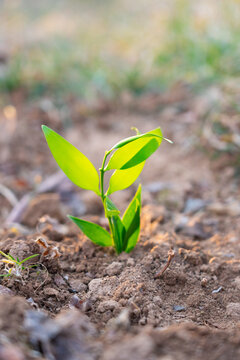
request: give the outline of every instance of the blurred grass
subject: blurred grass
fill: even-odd
[[[0,39],[8,56],[7,63],[0,66],[0,92],[8,93],[22,88],[26,90],[29,96],[41,96],[45,94],[53,94],[57,96],[72,94],[90,99],[100,95],[108,98],[115,97],[125,90],[137,95],[151,91],[162,91],[178,81],[185,81],[197,88],[202,88],[207,84],[225,81],[240,76],[240,4],[238,0],[203,1],[198,4],[189,0],[156,1],[152,0],[146,1],[140,0],[134,4],[125,0],[83,1],[74,0],[54,2],[43,0],[39,3],[28,0],[3,1],[0,12],[1,34]]]

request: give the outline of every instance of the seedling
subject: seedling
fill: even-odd
[[[109,196],[114,192],[125,189],[134,183],[140,174],[144,166],[145,162],[159,147],[163,139],[172,142],[162,136],[161,128],[157,128],[141,135],[137,129],[137,135],[124,139],[116,144],[109,150],[105,152],[101,168],[99,170],[99,174],[89,159],[70,143],[61,136],[43,124],[42,128],[48,144],[53,156],[60,167],[70,180],[79,187],[95,192],[101,198],[105,212],[105,215],[108,220],[109,224],[110,233],[99,225],[78,218],[73,216],[68,216],[82,231],[90,240],[96,244],[103,246],[113,246],[118,254],[124,251],[128,253],[134,248],[138,240],[140,232],[141,190],[140,184],[136,193],[121,219],[120,212]],[[104,182],[105,172],[115,170],[110,178],[107,191]]]
[[[29,272],[29,269],[35,267],[36,265],[37,264],[29,265],[23,265],[25,262],[29,260],[38,256],[39,256],[39,254],[35,254],[28,257],[20,261],[18,256],[16,260],[12,255],[8,254],[3,253],[5,252],[0,251],[0,254],[5,258],[1,260],[5,265],[5,269],[6,274],[1,274],[0,276],[3,277],[7,277],[14,276],[22,279],[23,275],[25,271]]]

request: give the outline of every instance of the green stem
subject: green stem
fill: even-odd
[[[104,181],[105,165],[108,155],[110,154],[112,150],[108,151],[106,151],[103,160],[101,168],[99,169],[100,173],[100,194],[102,201],[105,213],[106,214],[105,202],[104,201],[106,196],[104,193]],[[114,238],[113,226],[111,217],[108,216],[107,219],[108,217],[109,226],[113,241],[114,242],[113,236]]]
[[[110,153],[112,151],[106,151],[104,156],[101,168],[99,169],[100,173],[100,193],[103,203],[105,198],[104,189],[104,181],[105,165],[107,157]]]

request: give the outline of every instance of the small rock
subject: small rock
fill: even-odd
[[[184,211],[185,214],[193,214],[199,211],[200,210],[204,209],[206,205],[206,202],[203,200],[199,198],[188,198],[185,204]]]
[[[82,303],[79,297],[75,294],[70,298],[69,306],[70,304],[70,308],[74,307],[78,309],[80,309],[82,304]]]
[[[174,311],[179,312],[184,311],[187,309],[183,306],[179,305],[174,305],[173,308]]]
[[[142,317],[139,321],[139,325],[143,325],[141,326],[146,325],[147,321],[146,317]]]
[[[196,219],[194,221],[190,219],[188,220],[186,224],[186,217],[184,217],[176,219],[175,231],[182,234],[186,236],[192,237],[196,239],[204,240],[210,237],[211,237],[212,233],[206,228],[206,230],[204,224]]]
[[[98,307],[98,312],[104,313],[105,312],[109,310],[112,311],[119,308],[119,306],[118,302],[117,302],[113,300],[107,300],[102,302],[101,302]]]
[[[84,312],[86,312],[92,309],[92,303],[91,299],[86,299],[82,304],[81,310]]]
[[[0,285],[0,295],[9,295],[14,296],[14,292],[10,289],[4,286]]]
[[[134,266],[135,264],[135,263],[134,259],[130,257],[131,258],[128,258],[127,262],[127,266]]]
[[[240,319],[240,303],[229,303],[226,308],[226,314],[239,321]]]
[[[53,288],[49,287],[48,287],[43,290],[43,291],[45,295],[50,296],[54,296],[58,297],[59,295],[59,291]]]
[[[87,285],[82,282],[83,281],[76,279],[72,279],[74,280],[70,280],[69,283],[72,289],[78,292],[85,292],[87,289]]]
[[[106,274],[110,276],[119,275],[121,272],[123,267],[122,263],[118,262],[113,262],[113,263],[109,265],[106,269]]]
[[[100,278],[96,278],[98,279],[94,279],[89,282],[88,286],[90,291],[95,292],[97,292],[100,286],[101,288],[103,284],[103,280]]]
[[[70,308],[74,308],[72,307],[79,309],[83,312],[87,312],[88,311],[92,308],[92,303],[90,299],[84,300],[86,301],[80,300],[80,299],[76,294],[72,296],[69,303]]]
[[[213,294],[219,293],[222,289],[223,291],[223,287],[221,285],[220,287],[212,291],[212,295]]]
[[[201,286],[204,287],[206,287],[208,282],[208,279],[204,277],[205,278],[202,278],[201,282]]]
[[[153,299],[154,304],[161,306],[163,302],[160,296],[154,296]]]
[[[62,276],[58,274],[55,274],[54,278],[54,282],[58,287],[66,285],[66,283]]]
[[[239,202],[226,203],[222,203],[216,202],[217,203],[210,204],[207,209],[208,210],[213,213],[219,215],[240,216],[240,207]]]
[[[172,185],[171,184],[158,181],[156,182],[152,182],[144,186],[144,189],[148,191],[153,194],[156,194],[161,191],[172,189]]]
[[[34,302],[33,297],[32,299],[31,297],[27,299],[27,301],[33,308],[38,309],[38,306],[36,302]]]
[[[238,290],[239,288],[240,290],[240,276],[239,276],[235,278],[234,283]]]

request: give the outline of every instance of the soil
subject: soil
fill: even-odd
[[[240,256],[239,233],[240,228],[239,179],[235,177],[232,166],[210,157],[199,136],[204,118],[211,104],[207,97],[193,98],[186,89],[180,88],[177,97],[175,92],[159,97],[137,99],[121,98],[117,104],[103,102],[91,107],[84,106],[76,99],[71,99],[67,105],[71,111],[71,123],[67,122],[57,108],[52,112],[42,111],[39,103],[23,105],[15,96],[12,100],[19,116],[0,133],[1,147],[0,180],[5,190],[1,190],[0,201],[1,235],[0,250],[21,260],[37,253],[39,257],[29,260],[21,277],[2,277],[0,288],[0,359],[20,360],[25,359],[141,360],[148,359],[177,360],[200,359],[204,356],[210,359],[240,359]],[[164,143],[149,161],[140,179],[143,184],[143,206],[141,222],[141,234],[139,242],[131,253],[116,255],[113,249],[106,249],[94,245],[65,217],[67,213],[87,218],[107,227],[101,205],[93,194],[78,189],[59,173],[40,131],[42,122],[58,131],[85,153],[98,168],[104,151],[124,136],[129,136],[129,127],[136,126],[143,132],[161,125],[165,136],[173,140],[175,145]],[[112,197],[120,208],[124,209],[136,190],[135,186]],[[170,249],[175,254],[169,266],[162,275],[156,276],[166,265]],[[4,274],[4,266],[1,262],[0,273]],[[9,192],[15,196],[15,203],[10,196]],[[205,109],[201,108],[204,99]],[[34,263],[36,267],[27,267]]]

